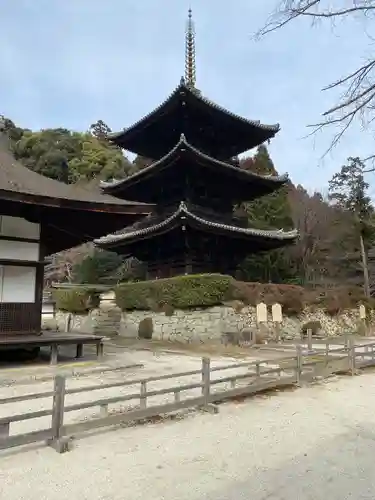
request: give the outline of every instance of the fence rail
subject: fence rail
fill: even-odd
[[[91,429],[138,421],[188,408],[199,408],[206,411],[217,412],[218,408],[214,404],[234,397],[250,395],[265,390],[290,385],[296,385],[341,372],[355,375],[357,369],[375,365],[375,343],[354,345],[352,338],[348,338],[342,347],[330,346],[329,341],[319,349],[312,350],[299,343],[293,355],[276,360],[267,360],[228,364],[224,366],[211,366],[209,358],[202,358],[201,369],[150,377],[69,389],[64,376],[56,375],[54,379],[54,390],[0,399],[0,405],[9,404],[41,399],[53,399],[51,408],[0,418],[0,449],[4,449],[45,440],[59,452],[67,451],[70,436]],[[66,398],[73,395],[96,392],[100,390],[131,387],[138,386],[139,390],[129,393],[71,404],[67,404]],[[51,417],[50,428],[19,434],[12,434],[12,424],[36,418]],[[99,408],[99,416],[82,422],[74,423],[64,423],[64,416],[68,413],[95,407]],[[201,380],[157,389],[150,389],[151,383],[199,375]],[[120,413],[111,413],[109,405],[136,400],[136,406]],[[174,401],[160,404],[150,404],[149,398],[172,395]],[[192,397],[182,398],[183,393],[194,390],[199,392]],[[240,370],[240,373],[225,375],[230,370]],[[230,384],[229,388],[219,388],[224,384]]]

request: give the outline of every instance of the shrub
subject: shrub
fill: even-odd
[[[232,306],[236,312],[241,312],[243,304],[255,307],[258,303],[263,302],[270,306],[276,303],[280,303],[284,315],[289,316],[299,315],[306,306],[323,309],[329,314],[334,315],[346,309],[354,309],[362,302],[368,309],[374,308],[375,299],[364,299],[362,289],[354,287],[339,287],[331,289],[323,289],[309,290],[297,285],[271,284],[240,282],[229,276],[217,274],[207,274],[203,275],[189,275],[151,281],[124,283],[116,287],[116,303],[123,310],[151,310],[157,312],[163,312],[167,315],[173,314],[174,309],[184,309],[198,307],[207,307],[224,304]]]
[[[199,275],[177,276],[172,278],[122,284],[116,287],[116,301],[118,306],[123,310],[150,310],[152,304],[168,304],[168,308],[174,308],[183,309],[195,307],[207,307],[220,304],[228,298],[233,280],[230,276],[215,274],[207,274],[203,275]]]
[[[140,322],[138,326],[138,338],[143,339],[148,339],[148,340],[152,339],[153,329],[153,321],[151,317],[147,317],[140,321]]]
[[[247,304],[255,307],[258,303],[263,302],[270,306],[276,303],[280,303],[283,309],[283,313],[290,316],[300,314],[303,310],[305,304],[304,299],[305,290],[302,287],[294,285],[284,285],[268,284],[233,281],[231,293],[234,299],[241,300]]]
[[[99,298],[100,292],[95,290],[83,287],[78,288],[60,289],[53,290],[52,295],[56,303],[56,308],[63,311],[75,314],[84,314],[93,308],[98,307],[100,299]]]

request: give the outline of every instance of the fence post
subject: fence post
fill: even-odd
[[[147,386],[145,381],[143,381],[142,383],[141,381],[140,392],[140,407],[142,410],[147,408],[147,397],[146,395],[147,391]]]
[[[353,337],[349,337],[348,342],[348,348],[349,368],[352,376],[356,375],[355,374],[356,366],[356,357],[355,346]]]
[[[347,348],[348,348],[349,344],[349,338],[347,333],[345,331],[344,336],[344,347]]]
[[[307,329],[307,347],[309,352],[313,351],[312,350],[312,331],[311,329]]]
[[[64,412],[65,392],[66,380],[64,376],[60,375],[56,375],[54,379],[54,390],[52,414],[52,423],[51,428],[52,434],[51,438],[48,442],[48,445],[53,447],[57,452],[62,453],[68,450],[68,439],[62,435],[63,428]]]
[[[210,404],[210,358],[203,357],[202,360],[202,386],[203,406],[203,410],[208,411],[211,413],[218,413],[218,409],[216,405]]]
[[[299,385],[301,381],[302,369],[303,360],[302,357],[302,346],[299,344],[297,344],[296,347],[296,381],[297,385]]]
[[[202,395],[204,398],[204,405],[207,406],[209,402],[210,390],[210,359],[205,357],[202,360]]]
[[[0,424],[0,440],[3,439],[5,439],[9,437],[10,427],[10,423],[8,422],[4,422],[6,423]]]

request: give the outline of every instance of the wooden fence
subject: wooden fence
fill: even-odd
[[[0,405],[50,398],[52,402],[51,408],[0,418],[0,450],[41,441],[45,441],[60,453],[67,450],[71,437],[87,430],[139,421],[189,408],[196,408],[212,412],[218,412],[216,403],[236,397],[250,395],[258,392],[283,386],[298,385],[328,376],[334,373],[349,373],[354,375],[359,368],[375,365],[375,343],[356,345],[350,340],[343,345],[330,346],[329,341],[319,349],[313,351],[306,349],[302,344],[296,345],[296,354],[277,360],[268,360],[230,364],[223,366],[211,366],[209,358],[202,358],[201,369],[146,378],[74,388],[67,388],[66,377],[59,375],[54,376],[54,391],[31,394],[0,399]],[[71,404],[65,403],[68,396],[109,389],[130,387],[136,385],[140,389],[136,392]],[[13,423],[34,419],[50,416],[52,422],[48,428],[25,433],[12,434]],[[68,413],[95,407],[99,409],[100,416],[76,423],[64,423],[64,417]],[[181,384],[154,390],[149,389],[150,383],[199,376],[199,381]],[[112,404],[136,401],[137,406],[118,413],[109,411]],[[150,397],[171,396],[172,402],[150,405]],[[196,392],[193,397],[181,397],[185,393],[192,390]],[[231,370],[241,370],[241,372],[224,376]]]

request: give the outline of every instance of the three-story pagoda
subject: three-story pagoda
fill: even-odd
[[[151,214],[121,231],[95,240],[99,247],[127,256],[132,256],[147,264],[148,278],[162,278],[180,274],[215,272],[233,275],[239,263],[249,254],[271,250],[294,242],[297,236],[296,231],[254,229],[249,225],[248,220],[234,217],[234,207],[239,204],[273,192],[288,181],[288,176],[263,176],[241,168],[237,158],[238,154],[257,146],[270,139],[279,131],[279,125],[267,125],[235,115],[204,97],[195,86],[195,33],[190,9],[186,35],[186,53],[185,76],[169,97],[157,108],[132,126],[110,136],[110,140],[118,146],[153,160],[151,164],[128,178],[101,184],[105,193],[123,199],[153,204],[155,208]]]

